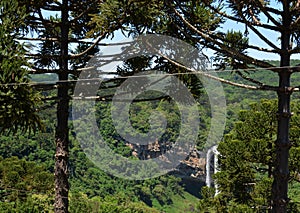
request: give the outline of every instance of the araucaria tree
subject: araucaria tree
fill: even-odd
[[[203,199],[199,203],[199,207],[200,211],[216,212],[266,212],[270,210],[271,202],[272,169],[275,145],[274,140],[276,136],[277,124],[276,112],[277,110],[277,100],[264,100],[257,103],[250,104],[250,109],[240,111],[238,120],[229,134],[226,134],[223,141],[219,143],[219,172],[215,175],[218,185],[219,194],[216,197],[213,189],[206,187],[202,188]],[[299,129],[299,101],[294,101],[291,106],[294,114],[291,120],[290,138],[293,143],[293,147],[291,147],[289,160],[290,172],[290,185],[294,185],[299,181],[298,177],[300,165],[299,160]],[[288,212],[299,212],[297,193],[290,192],[289,195],[290,201],[288,207]],[[293,189],[298,189],[298,186]]]
[[[28,76],[28,72],[25,68],[29,66],[25,57],[25,49],[23,45],[16,40],[25,28],[25,26],[23,22],[27,15],[24,7],[20,7],[17,1],[12,1],[4,0],[0,2],[0,103],[1,107],[0,112],[0,133],[15,132],[19,130],[27,131],[28,129],[34,131],[39,127],[41,127],[41,122],[37,114],[37,112],[39,97],[28,84],[29,81]]]
[[[292,93],[300,89],[290,85],[291,74],[299,71],[299,67],[290,67],[291,55],[300,53],[300,36],[299,32],[300,22],[300,4],[298,0],[247,0],[243,1],[231,0],[218,1],[218,0],[165,1],[124,1],[108,0],[101,4],[100,8],[110,8],[94,18],[99,27],[99,31],[110,30],[110,23],[121,23],[118,27],[136,34],[149,33],[157,33],[171,35],[185,40],[198,47],[207,47],[215,51],[215,63],[220,69],[230,68],[244,79],[250,81],[250,85],[241,84],[220,80],[232,85],[254,90],[271,90],[278,94],[277,126],[275,148],[276,155],[273,160],[272,176],[274,180],[272,186],[272,212],[287,212],[288,196],[287,197],[289,174],[288,162],[291,143],[289,138],[290,120],[291,115],[290,108],[290,98]],[[278,74],[278,86],[266,85],[262,82],[249,77],[245,69],[256,69],[261,68]],[[275,55],[280,61],[280,67],[276,67],[260,58],[256,58],[248,52],[255,51],[261,54]],[[245,28],[241,31],[234,31],[236,26]],[[221,28],[223,24],[227,24],[225,28]],[[253,36],[257,39],[250,40]],[[175,64],[172,60],[168,62]],[[232,23],[233,27],[228,24]]]
[[[55,212],[68,212],[68,195],[69,189],[68,178],[69,132],[68,125],[71,91],[72,85],[67,81],[76,78],[80,72],[80,70],[96,51],[98,42],[105,36],[100,36],[95,42],[83,40],[87,37],[87,32],[90,31],[89,26],[90,14],[97,12],[96,1],[90,0],[85,1],[67,0],[58,1],[52,0],[35,0],[31,1],[19,1],[20,5],[25,7],[27,13],[29,14],[24,20],[28,33],[17,38],[31,44],[32,49],[25,54],[34,63],[30,68],[32,74],[38,74],[53,73],[57,74],[59,82],[57,83],[45,84],[39,87],[43,90],[52,89],[56,89],[57,93],[56,97],[51,97],[51,99],[56,101],[57,111],[57,118],[55,138],[56,149],[55,160],[55,201],[54,206]],[[73,44],[71,48],[70,42]]]

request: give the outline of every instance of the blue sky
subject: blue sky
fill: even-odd
[[[279,55],[275,54],[267,53],[249,49],[248,52],[249,55],[257,59],[266,60],[280,60]],[[273,43],[280,48],[280,46],[279,33],[272,32],[272,31],[259,28],[260,32],[266,37]],[[248,28],[249,34],[248,36],[249,40],[249,44],[265,48],[269,48],[269,46],[264,42],[254,33],[249,29]],[[223,26],[223,31],[234,30],[244,32],[246,27],[242,24],[237,23],[232,21],[226,21],[224,25]],[[106,42],[116,42],[121,41],[125,37],[119,32],[118,31],[115,35],[114,39],[112,41],[108,39]],[[270,2],[270,6],[279,9],[281,9],[281,4],[276,2],[275,0],[271,0]],[[204,53],[210,57],[213,56],[213,51],[207,49]],[[292,55],[292,59],[300,59],[300,54]],[[267,23],[267,19],[265,16],[261,16],[261,21]],[[227,14],[231,12],[227,10]]]
[[[279,60],[279,55],[266,53],[253,50],[248,50],[249,55],[253,57],[258,59],[273,60]],[[232,21],[227,21],[223,26],[223,31],[232,30],[239,30],[242,32],[246,31],[245,30],[245,26]],[[255,34],[249,29],[249,43],[257,46],[262,47],[268,48],[268,46]],[[262,29],[260,29],[261,34],[262,33],[268,38],[275,44],[279,47],[280,43],[281,42],[277,39],[279,38],[279,34],[266,30]],[[103,43],[118,42],[119,42],[125,39],[125,38],[119,30],[117,33],[116,31],[114,38],[112,39],[109,38],[102,41]],[[277,3],[273,0],[271,0],[270,6],[280,9],[281,4]],[[213,56],[213,51],[209,50],[205,50],[205,52],[204,53],[210,57]],[[300,55],[299,54],[297,55],[293,55],[292,58],[295,59],[300,59]],[[266,17],[261,16],[262,21],[266,21]],[[49,13],[45,13],[44,16],[49,16]],[[227,12],[231,12],[229,11],[227,10]]]

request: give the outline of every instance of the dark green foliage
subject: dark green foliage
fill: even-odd
[[[159,33],[175,36],[182,39],[195,46],[206,45],[217,51],[219,69],[228,66],[235,69],[255,65],[266,67],[272,65],[244,57],[249,46],[247,38],[240,32],[230,31],[223,33],[217,30],[223,18],[212,10],[223,10],[221,1],[120,1],[110,0],[101,2],[99,15],[94,15],[93,23],[97,27],[91,29],[85,24],[90,21],[89,13],[82,13],[87,9],[91,13],[98,9],[94,1],[80,1],[72,0],[69,5],[71,18],[83,14],[83,16],[68,24],[72,28],[68,33],[77,38],[84,38],[87,31],[92,36],[101,35],[110,36],[116,29],[121,29],[125,34],[136,35],[143,33]],[[224,193],[215,200],[211,200],[212,192],[205,192],[204,200],[211,205],[215,204],[215,210],[221,212],[251,212],[250,206],[264,207],[269,204],[270,194],[268,190],[270,183],[270,173],[268,168],[273,166],[272,156],[274,149],[274,121],[275,109],[264,111],[263,107],[269,107],[269,103],[265,102],[266,106],[252,105],[250,111],[241,112],[241,121],[234,126],[234,131],[224,139],[224,143],[219,145],[223,152],[221,159],[221,166],[224,172],[220,174],[220,186]],[[99,200],[103,205],[99,208],[105,212],[120,212],[129,211],[144,212],[145,204],[131,203],[137,200],[142,200],[150,206],[156,200],[163,205],[173,202],[170,198],[174,191],[180,194],[181,188],[177,186],[178,180],[168,176],[148,181],[134,182],[126,181],[111,177],[93,166],[88,160],[76,141],[72,137],[70,169],[74,203],[69,206],[73,212],[97,208],[98,202],[93,203],[90,207],[88,197],[100,196]],[[15,155],[26,158],[39,161],[47,161],[47,167],[51,165],[52,145],[48,140],[49,135],[40,133],[36,137],[18,136],[11,138],[1,138],[6,142],[13,141],[11,152],[2,147],[3,156]],[[176,139],[178,124],[176,120],[178,113],[162,101],[159,106],[152,106],[137,104],[132,106],[132,113],[143,111],[140,115],[131,117],[132,125],[140,132],[146,132],[149,128],[148,119],[149,115],[148,110],[157,109],[162,105],[169,107],[169,118],[170,124],[162,140],[172,140]],[[255,17],[261,12],[260,7],[268,5],[269,1],[244,1],[242,5],[234,1],[223,1],[231,8],[235,18],[241,18],[245,24],[256,22]],[[131,151],[118,136],[108,118],[102,117],[102,113],[109,114],[106,110],[101,110],[99,122],[102,133],[106,136],[107,142],[114,151],[126,157],[131,157]],[[59,55],[60,46],[57,41],[47,41],[43,42],[39,49],[40,57],[35,63],[38,68],[54,68],[61,63],[57,56],[49,57],[54,54]],[[290,133],[295,146],[291,149],[291,158],[290,165],[292,169],[291,178],[297,179],[299,168],[297,160],[299,156],[297,130],[297,125]],[[8,120],[19,118],[19,113],[23,113],[27,116],[36,111],[31,110],[34,104],[19,105],[29,111],[16,109],[9,104],[6,108],[10,117],[4,120],[0,127],[11,124]],[[50,17],[48,21],[52,23],[38,35],[48,38],[53,37],[60,38],[60,31],[59,24],[54,23],[62,21],[57,17]],[[52,8],[60,10],[59,4],[50,4],[55,1],[27,1],[27,10],[38,13],[37,8]],[[194,76],[182,76],[181,78],[188,86],[196,98],[202,86]],[[184,71],[164,62],[161,58],[156,58],[157,67],[170,73]],[[90,56],[86,53],[83,58],[73,57],[71,61],[73,69],[83,67]],[[129,66],[127,72],[136,73],[146,68],[139,63],[146,61],[140,59],[130,61],[134,66]],[[186,24],[173,12],[173,7],[194,26],[199,29],[198,33]],[[17,184],[20,178],[18,172],[10,172],[7,178]],[[298,28],[285,25],[279,31],[285,33]],[[73,54],[82,51],[87,45],[79,44]],[[30,100],[26,94],[19,97],[9,96],[13,100],[23,99]],[[35,128],[35,124],[31,127],[26,117],[21,126]],[[209,119],[205,116],[201,125],[207,128]],[[281,61],[280,65],[290,65],[287,57]],[[7,83],[9,78],[16,78],[10,72],[3,82]],[[71,72],[66,74],[63,80],[67,80],[69,74],[76,76],[77,72]],[[232,90],[231,93],[244,95],[243,91]],[[202,146],[203,138],[201,134],[198,145]],[[233,106],[231,110],[231,115],[239,107]],[[298,42],[298,29],[293,37]],[[292,2],[290,8],[296,7],[296,1]],[[29,143],[29,147],[23,145],[27,138]],[[3,64],[11,69],[10,65],[3,60]],[[88,54],[93,54],[98,50],[92,49]],[[290,20],[298,20],[295,14]],[[276,79],[272,75],[272,86]],[[231,98],[229,102],[234,103],[235,98]],[[38,119],[27,117],[35,122]],[[29,26],[37,30],[38,26]],[[4,100],[4,106],[10,103]],[[286,46],[281,53],[283,57]],[[76,190],[85,192],[78,194]],[[126,198],[133,196],[133,200]],[[13,16],[19,14],[12,12]],[[19,93],[18,88],[13,89]],[[21,64],[16,64],[19,69]],[[243,95],[238,101],[243,100]],[[258,182],[254,187],[253,182]],[[5,91],[5,95],[11,94]],[[205,211],[213,211],[212,208]],[[205,115],[209,114],[206,110]]]
[[[259,207],[260,205],[264,206],[268,206],[270,201],[270,193],[264,194],[267,192],[259,188],[264,187],[269,192],[268,187],[271,186],[270,178],[273,165],[274,153],[274,146],[276,127],[276,119],[275,115],[276,107],[276,102],[268,101],[264,100],[259,104],[253,104],[249,110],[245,110],[240,112],[239,120],[229,135],[225,136],[224,141],[220,143],[218,150],[220,150],[220,156],[219,160],[221,172],[216,175],[217,181],[222,192],[221,195],[227,197],[228,199],[238,203]],[[262,183],[269,183],[267,184],[260,184]]]
[[[151,91],[136,97],[136,100],[150,99],[150,101],[143,101],[133,102],[130,106],[129,116],[130,124],[133,132],[127,132],[134,136],[135,132],[140,133],[145,133],[144,141],[148,141],[153,144],[156,140],[163,144],[168,142],[175,143],[182,127],[180,112],[178,106],[174,101],[167,98],[161,98],[164,94],[159,92]],[[98,102],[97,104],[96,117],[101,135],[109,146],[114,149],[114,151],[127,157],[131,155],[129,148],[124,145],[128,142],[123,139],[117,132],[111,117],[111,103]],[[200,150],[205,145],[210,125],[210,109],[208,105],[207,97],[204,93],[199,99],[198,109],[200,122],[198,139],[197,139],[195,144]],[[152,137],[153,141],[149,141],[150,136],[147,134],[150,129],[150,119],[153,126],[154,134],[161,136],[157,138]],[[127,123],[120,119],[118,123],[120,129],[130,129],[126,127]],[[166,129],[161,128],[158,124],[161,123],[162,118],[166,119],[167,124]],[[119,118],[126,118],[124,110],[120,114]],[[186,140],[190,136],[186,135]],[[191,109],[186,109],[184,110],[188,111]]]
[[[20,160],[16,157],[9,158],[1,158],[0,163],[0,174],[1,184],[0,186],[1,190],[0,211],[3,212],[46,212],[51,211],[52,194],[54,187],[54,180],[53,176],[50,172],[46,171],[44,167],[39,165],[34,162]]]
[[[224,40],[224,45],[230,49],[237,52],[241,54],[245,54],[247,49],[248,41],[249,39],[245,37],[242,33],[238,31],[238,32],[232,30],[222,35],[222,36],[225,41]],[[217,69],[221,69],[227,67],[231,67],[232,69],[236,69],[247,68],[247,66],[245,62],[236,58],[232,57],[229,57],[225,54],[221,52],[217,52],[216,55],[215,62],[214,66],[215,65]]]
[[[170,35],[175,37],[184,39],[190,43],[195,43],[195,39],[191,38],[189,34],[191,30],[185,26],[185,32],[181,31],[178,26],[182,27],[183,26],[182,22],[178,19],[172,11],[171,5],[172,5],[171,1],[166,2],[154,0],[148,1],[126,1],[108,0],[103,3],[99,4],[100,11],[103,11],[98,15],[94,15],[92,21],[96,26],[92,32],[101,34],[105,33],[112,34],[115,30],[120,29],[125,33],[136,35],[144,33],[154,33]],[[194,25],[207,31],[216,29],[221,20],[219,17],[215,16],[212,11],[206,9],[201,1],[184,1],[178,3],[177,7],[184,11],[187,17],[191,19]]]
[[[25,132],[27,130],[34,131],[38,128],[42,127],[37,111],[38,104],[40,100],[36,92],[27,84],[29,81],[27,76],[28,72],[25,67],[29,65],[25,57],[25,50],[23,45],[16,41],[17,38],[20,34],[20,28],[25,27],[23,22],[26,17],[25,8],[18,5],[18,1],[15,0],[11,1],[3,0],[0,4],[0,85],[0,106],[1,104],[0,113],[0,132],[8,132],[10,131],[15,132],[19,129]]]
[[[196,45],[195,39],[191,38],[188,34],[190,30],[185,28],[186,33],[179,30],[177,25],[182,25],[176,16],[172,13],[169,3],[162,1],[153,0],[149,1],[123,1],[109,0],[99,4],[100,13],[93,16],[92,22],[95,26],[91,32],[92,34],[109,35],[114,36],[115,30],[121,30],[125,36],[130,36],[135,37],[144,33],[152,34],[156,33],[175,37],[183,40],[192,45]],[[119,75],[124,76],[133,75],[148,70],[162,71],[168,73],[184,73],[188,72],[186,69],[180,68],[170,63],[164,58],[158,55],[152,56],[141,56],[129,59],[117,70]],[[212,12],[204,8],[203,4],[199,1],[184,2],[180,5],[182,9],[186,9],[189,16],[191,16],[196,25],[209,30],[214,29],[220,21],[220,18],[214,16]],[[204,94],[203,89],[203,85],[196,75],[192,75],[190,74],[175,76],[179,79],[187,86],[195,98],[197,99]],[[166,46],[171,49],[165,50],[168,56],[174,56],[183,57],[179,55],[181,50],[174,48],[172,50],[173,44],[166,42]],[[201,57],[201,69],[203,69],[203,64],[207,63],[207,58],[199,51],[194,58],[189,53],[185,60],[193,59]],[[192,63],[199,65],[199,61],[193,61]],[[173,91],[170,87],[168,91]]]
[[[230,205],[242,206],[250,212],[265,212],[271,205],[271,193],[270,189],[273,181],[273,171],[275,155],[274,156],[277,124],[276,112],[277,102],[275,101],[263,100],[259,103],[251,104],[249,109],[240,111],[238,120],[229,134],[225,135],[224,141],[219,144],[218,149],[220,153],[219,158],[219,167],[220,171],[215,176],[220,192],[215,198],[213,192],[209,192],[207,188],[202,188],[202,193],[204,200],[200,202],[200,209],[208,208],[218,212],[232,212]],[[299,157],[297,153],[299,153],[299,112],[298,101],[291,105],[294,113],[291,123],[291,139],[294,143],[291,149],[290,161],[289,161],[291,173],[290,178],[291,184],[299,180],[298,174],[299,168]],[[291,197],[291,204],[288,209],[295,211],[296,205],[294,202],[298,195],[294,194]],[[211,204],[207,206],[203,205],[206,201]],[[294,190],[299,191],[296,183]]]
[[[5,136],[0,136],[0,155],[4,158],[8,158],[13,156],[17,156],[18,158],[22,158],[30,161],[34,161],[43,164],[47,170],[53,172],[55,146],[53,142],[54,132],[54,109],[47,109],[42,111],[44,112],[39,114],[39,115],[46,127],[44,131],[37,131],[34,135],[30,135],[26,133],[24,135],[21,131],[17,132],[13,135],[12,134]]]
[[[15,190],[21,190],[12,193],[8,196],[8,199],[12,200],[19,198],[18,196],[22,196],[22,190],[27,191],[45,193],[49,191],[53,190],[53,176],[48,172],[41,166],[37,165],[36,163],[23,160],[20,160],[16,157],[12,157],[10,158],[6,158],[1,160],[0,168],[1,174],[1,188],[9,191],[11,188],[13,192]],[[3,200],[7,199],[6,197],[2,197]],[[15,194],[17,197],[14,197]]]
[[[72,193],[70,196],[70,212],[79,213],[86,211],[93,213],[99,213],[97,212],[106,213],[110,213],[112,212],[121,213],[125,212],[130,213],[158,213],[159,211],[146,205],[145,203],[141,202],[134,202],[128,197],[121,193],[117,194],[113,196],[108,196],[104,198],[99,197],[95,197],[91,199],[87,198],[85,194],[79,193]]]
[[[143,32],[148,29],[152,27],[154,22],[157,20],[157,17],[162,17],[161,21],[164,21],[162,8],[164,7],[163,1],[154,0],[152,1],[144,1],[146,0],[138,1],[124,1],[108,0],[98,6],[101,12],[102,13],[93,16],[93,22],[97,25],[92,31],[92,33],[101,35],[106,34],[112,34],[115,30],[120,29],[124,30],[125,32],[130,28],[126,28],[132,23],[130,22],[134,20],[133,28],[130,29],[129,34],[133,33],[136,34]]]
[[[254,210],[248,206],[244,204],[240,204],[235,202],[230,201],[227,197],[223,197],[219,196],[218,197],[214,197],[215,191],[213,188],[205,187],[203,187],[201,191],[203,197],[200,201],[198,205],[198,211],[202,213],[206,212],[213,213],[226,213],[224,212],[233,213],[239,213],[241,212],[250,213],[254,212]]]
[[[176,194],[181,195],[184,189],[179,185],[180,179],[168,175],[149,180],[141,181],[130,181],[110,176],[98,168],[89,160],[72,134],[70,136],[70,159],[69,163],[71,194],[70,197],[70,212],[92,211],[89,212],[111,212],[115,209],[118,213],[126,211],[131,212],[155,212],[158,211],[145,205],[152,206],[154,202],[158,202],[162,206],[166,206],[172,203],[172,197]],[[17,159],[9,157],[13,156],[34,161],[47,168],[47,170],[53,172],[54,159],[53,158],[55,147],[51,139],[54,137],[54,109],[49,109],[40,114],[47,127],[47,132],[37,132],[36,135],[16,134],[14,137],[10,136],[1,136],[0,156],[10,159]],[[41,194],[33,195],[26,191],[22,195],[27,196],[25,200],[19,200],[16,202],[11,202],[3,203],[1,207],[3,212],[10,212],[14,208],[19,209],[15,212],[25,212],[32,207],[32,212],[41,212],[52,207],[53,197],[48,195]],[[120,140],[110,146],[117,152],[126,156],[131,156],[131,150]],[[99,109],[98,113],[104,118],[109,112],[108,108],[104,107],[107,104],[98,104]],[[148,114],[150,106],[142,103],[138,103],[133,106],[133,111],[139,107],[148,109],[144,112]],[[12,171],[9,175],[10,182],[18,182],[20,176]],[[107,125],[106,134],[108,140],[108,134],[115,138],[114,132]],[[26,184],[21,184],[19,189],[26,190]],[[39,184],[40,190],[48,188],[42,184]],[[133,117],[134,122],[138,123],[143,121]],[[36,172],[43,175],[46,170]],[[102,122],[109,124],[108,120],[103,119]],[[165,105],[172,108],[170,104],[161,102]],[[37,179],[42,177],[36,174]],[[16,167],[7,166],[13,169]],[[51,173],[49,177],[53,178]],[[141,114],[140,117],[145,115]]]

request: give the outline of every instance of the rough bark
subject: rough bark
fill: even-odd
[[[64,83],[58,85],[58,93],[57,116],[56,138],[55,141],[56,145],[55,162],[55,201],[54,208],[56,213],[68,213],[68,194],[69,190],[68,177],[68,147],[69,143],[68,134],[69,99],[68,94],[68,85]],[[68,26],[68,0],[62,0],[62,11],[61,36],[61,50],[60,71],[58,75],[60,81],[64,81],[68,80],[68,35],[69,31]]]
[[[273,212],[279,213],[283,213],[287,211],[288,197],[287,193],[288,191],[288,186],[289,172],[288,163],[290,144],[289,138],[289,134],[290,116],[291,116],[290,109],[290,93],[287,88],[289,87],[290,75],[287,71],[280,74],[280,88],[281,88],[278,92],[278,125],[276,145],[276,156],[273,175],[274,179],[272,190]]]
[[[279,79],[278,102],[278,124],[276,146],[276,157],[274,167],[274,179],[272,187],[272,212],[277,213],[282,213],[287,212],[288,198],[288,190],[289,168],[288,169],[289,150],[291,145],[289,139],[290,119],[291,115],[290,108],[290,98],[291,94],[290,85],[291,70],[286,68],[282,68],[279,73]],[[280,66],[285,67],[290,66],[290,55],[289,51],[291,46],[290,41],[291,34],[288,28],[283,30],[282,29],[281,38],[281,55]],[[286,1],[283,5],[283,10],[284,12],[282,16],[283,20],[283,26],[290,26],[291,23],[289,11],[289,6]]]

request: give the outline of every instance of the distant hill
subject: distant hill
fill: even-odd
[[[57,74],[52,73],[49,73],[45,74],[33,74],[29,75],[31,81],[36,82],[54,82],[58,81],[58,77]]]

